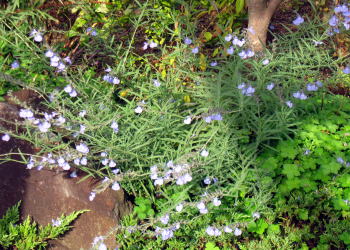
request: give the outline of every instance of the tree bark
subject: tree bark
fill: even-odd
[[[271,18],[278,6],[283,0],[247,0],[248,12],[248,31],[247,36],[249,45],[251,49],[255,52],[259,52],[263,51],[266,46],[266,41],[268,28]]]

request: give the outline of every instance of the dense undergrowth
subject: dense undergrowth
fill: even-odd
[[[74,24],[57,26],[43,10],[29,10],[31,6],[8,4],[0,20],[1,73],[3,92],[24,87],[32,89],[43,95],[45,108],[23,107],[20,114],[24,121],[16,125],[26,128],[22,135],[0,128],[1,132],[28,141],[41,150],[37,156],[24,156],[29,169],[46,167],[69,171],[71,177],[75,178],[76,168],[103,181],[99,188],[91,191],[90,200],[106,188],[123,189],[135,198],[134,212],[125,218],[108,237],[114,237],[123,249],[326,249],[344,249],[349,246],[350,177],[349,172],[349,98],[332,94],[339,84],[348,85],[346,58],[333,56],[335,46],[322,21],[316,18],[297,26],[298,31],[274,35],[274,41],[262,57],[255,56],[243,45],[244,31],[242,21],[246,17],[240,1],[221,1],[213,7],[209,1],[110,1],[111,5],[95,4],[75,5],[72,13],[62,6],[62,10],[75,16]],[[202,17],[213,13],[213,8],[221,9],[202,30]],[[93,246],[103,247],[103,239]],[[45,20],[45,26],[40,26],[40,20]],[[24,9],[14,14],[16,8]],[[228,9],[223,6],[235,6]]]

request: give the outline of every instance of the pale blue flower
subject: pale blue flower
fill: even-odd
[[[245,43],[245,40],[244,39],[240,40],[235,36],[233,40],[232,39],[232,44],[238,46],[238,47],[242,47]]]
[[[10,140],[10,135],[9,134],[5,134],[4,135],[3,134],[1,138],[3,141],[7,141],[6,142]]]
[[[318,86],[315,84],[309,84],[311,83],[307,84],[306,88],[308,92],[309,91],[317,91],[318,90]]]
[[[83,154],[87,154],[89,153],[89,149],[87,145],[85,143],[81,143],[78,145],[76,145],[76,150]]]
[[[293,107],[293,103],[290,101],[286,101],[285,104],[290,108],[292,108]]]
[[[228,42],[232,40],[233,37],[232,34],[227,34],[229,35],[226,35],[224,39]]]
[[[43,40],[43,36],[41,32],[40,32],[35,29],[33,29],[30,34],[31,37],[33,37],[35,42],[41,42]]]
[[[234,48],[235,47],[231,46],[227,49],[227,54],[232,55],[234,52]]]
[[[240,236],[242,234],[242,230],[238,229],[240,228],[235,228],[234,233],[235,236]]]
[[[187,46],[188,45],[192,44],[192,40],[190,38],[186,37],[185,36],[184,42]]]
[[[212,202],[214,206],[220,206],[221,205],[221,201],[216,197],[215,197]]]
[[[223,118],[221,114],[220,113],[216,113],[211,115],[211,119],[214,120],[220,121],[224,119]]]
[[[45,56],[50,58],[54,56],[55,55],[53,51],[52,50],[48,50],[45,52]]]
[[[195,54],[197,54],[199,51],[199,47],[196,47],[192,49],[192,53]]]
[[[275,84],[273,83],[271,83],[267,85],[266,89],[270,91],[274,88]]]
[[[120,186],[118,182],[115,182],[113,183],[111,188],[116,191],[120,190]]]
[[[336,15],[333,15],[329,20],[329,25],[333,27],[337,26],[339,22],[339,20]]]
[[[315,83],[318,87],[322,87],[323,85],[324,84],[320,81],[318,79]]]
[[[16,69],[20,67],[20,64],[18,60],[14,60],[16,61],[13,61],[11,65],[11,69]]]
[[[155,79],[153,79],[153,83],[155,87],[160,87],[161,84],[159,80]]]
[[[345,12],[349,11],[348,7],[344,4],[343,5],[339,5],[334,8],[334,12],[337,13]]]
[[[165,225],[168,224],[168,223],[170,219],[170,218],[169,214],[168,214],[164,215],[164,216],[160,218],[160,222]]]
[[[214,67],[218,65],[219,64],[215,61],[212,61],[210,64],[210,66]]]
[[[264,59],[262,62],[263,65],[268,65],[270,61],[268,60],[270,59]]]
[[[298,91],[294,93],[293,92],[293,97],[297,99],[304,100],[308,99],[307,98],[307,97],[303,92],[299,91]]]
[[[297,26],[303,23],[304,22],[304,18],[303,18],[299,15],[297,15],[297,17],[293,22],[293,24]]]
[[[344,68],[343,71],[344,74],[350,74],[350,67],[348,66]]]
[[[156,48],[158,45],[156,42],[152,41],[150,41],[149,46],[151,48]]]

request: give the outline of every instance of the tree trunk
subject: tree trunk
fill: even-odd
[[[248,12],[248,31],[247,36],[249,45],[251,49],[255,52],[259,52],[263,51],[266,45],[267,32],[270,21],[273,14],[276,9],[282,0],[247,0]]]

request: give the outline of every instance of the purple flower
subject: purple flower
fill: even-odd
[[[303,92],[299,91],[298,91],[294,93],[293,92],[293,97],[297,99],[304,100],[308,99],[307,98],[307,97]]]
[[[246,85],[244,82],[242,83],[241,84],[237,86],[237,88],[242,90],[243,89],[247,86]]]
[[[233,40],[232,39],[232,44],[238,46],[238,47],[242,47],[245,43],[245,40],[244,39],[240,40],[235,36]]]
[[[20,67],[20,64],[18,60],[17,60],[13,61],[13,63],[11,65],[11,69],[16,69]]]
[[[161,84],[159,80],[155,79],[153,79],[153,83],[155,87],[160,87]]]
[[[267,85],[266,89],[270,91],[274,88],[275,84],[273,83],[271,83]]]
[[[54,52],[52,50],[48,50],[45,52],[45,56],[50,58],[54,56]]]
[[[186,37],[185,36],[184,42],[187,46],[188,45],[192,44],[192,40],[190,38]]]
[[[232,40],[233,37],[232,34],[227,34],[229,35],[226,35],[224,39],[228,42]]]
[[[242,94],[246,96],[252,96],[254,94],[255,90],[255,88],[254,88],[250,85],[249,84],[246,88],[242,89]]]
[[[348,66],[344,68],[343,71],[344,74],[350,74],[350,67]]]
[[[196,47],[192,49],[192,53],[195,54],[197,54],[199,52],[199,48],[197,47]]]
[[[307,87],[307,91],[317,91],[318,90],[318,86],[315,84],[307,84],[306,89]]]
[[[87,154],[89,153],[89,149],[87,145],[85,143],[81,143],[78,145],[76,145],[76,150],[83,154]]]
[[[168,214],[164,215],[164,216],[160,218],[160,222],[165,225],[168,224],[170,218],[169,214]]]
[[[214,120],[220,121],[223,120],[222,115],[220,113],[216,113],[211,115],[211,119]]]
[[[147,49],[149,45],[148,42],[144,42],[143,45],[142,49],[145,50]]]
[[[120,190],[120,186],[118,182],[115,182],[113,183],[111,188],[116,191]]]
[[[234,48],[235,47],[231,46],[227,49],[227,54],[232,55],[234,52]]]
[[[294,21],[293,19],[293,24],[297,26],[303,23],[304,21],[304,19],[299,15],[297,15],[297,17]]]
[[[43,39],[42,33],[38,31],[35,29],[33,29],[30,34],[31,37],[34,37],[34,41],[37,42],[41,42]]]
[[[156,42],[152,41],[150,41],[149,46],[151,48],[156,48],[158,45]]]
[[[262,64],[265,65],[269,64],[269,59],[266,59],[262,61]]]
[[[293,103],[290,101],[286,101],[285,104],[290,108],[292,108],[293,107]]]
[[[51,126],[51,124],[49,122],[45,121],[44,122],[40,122],[38,126],[39,130],[44,133],[48,131],[48,130]]]
[[[9,134],[5,134],[0,138],[4,141],[9,141],[10,139],[10,138]]]
[[[339,18],[338,20],[337,16],[333,15],[329,20],[329,25],[333,27],[337,26],[339,22]]]
[[[334,8],[334,12],[337,13],[344,12],[348,12],[348,8],[344,3],[343,5],[339,5]]]
[[[318,87],[322,87],[323,85],[321,81],[317,80],[315,83]]]
[[[217,66],[217,62],[216,61],[212,61],[210,64],[210,66],[214,67]]]

